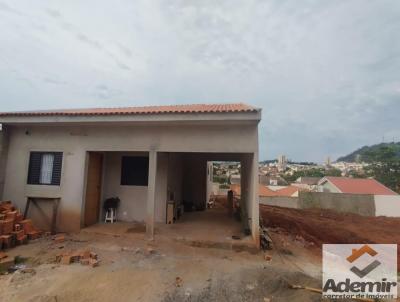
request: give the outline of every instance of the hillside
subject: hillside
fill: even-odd
[[[400,159],[400,142],[395,142],[397,143],[382,143],[370,146],[366,146],[362,147],[351,153],[345,156],[340,157],[336,160],[339,161],[350,162],[354,162],[356,161],[356,157],[360,156],[359,160],[363,160],[363,156],[368,152],[373,151],[377,151],[382,147],[390,147],[394,149],[396,153],[398,158]]]

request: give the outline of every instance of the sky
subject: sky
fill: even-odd
[[[283,153],[292,160],[322,162],[328,156],[334,159],[365,145],[400,139],[400,0],[301,0],[242,0],[171,0],[167,1],[137,0],[67,0],[14,0],[10,1],[0,0],[0,111],[92,107],[107,107],[199,103],[223,103],[242,102],[262,108],[262,120],[259,125],[260,159],[272,159]]]

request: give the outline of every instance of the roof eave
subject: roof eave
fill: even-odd
[[[90,124],[103,123],[152,122],[199,122],[218,121],[222,122],[237,121],[246,121],[258,123],[261,119],[261,110],[256,111],[246,112],[229,112],[207,113],[179,113],[135,114],[84,115],[26,115],[22,116],[16,115],[6,115],[0,116],[0,123],[3,124],[58,124],[62,123],[65,124],[86,123]]]

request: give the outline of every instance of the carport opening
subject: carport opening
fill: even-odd
[[[154,220],[155,234],[165,234],[169,236],[203,240],[222,241],[229,239],[243,239],[249,237],[252,211],[251,182],[252,171],[249,164],[253,154],[240,153],[157,152],[154,197]],[[105,228],[122,230],[126,229],[128,233],[143,233],[146,229],[146,217],[148,213],[149,175],[149,159],[148,152],[136,151],[88,152],[86,201],[84,210],[85,226],[96,224],[92,229]],[[117,225],[105,224],[105,213],[103,207],[106,199],[117,197],[121,200],[117,211]],[[98,159],[98,165],[94,165],[94,159]],[[96,189],[90,191],[90,185]]]
[[[239,196],[234,192],[235,186],[240,186],[240,162],[223,161],[207,161],[206,166],[205,190],[203,189],[195,188],[197,180],[195,179],[184,179],[184,191],[182,203],[183,211],[184,213],[191,212],[202,212],[200,211],[219,213],[232,217],[236,217],[239,222],[240,218],[240,212],[238,211],[240,207]],[[172,201],[174,197],[174,194],[170,192],[169,194]],[[199,179],[197,186],[204,186]],[[195,174],[199,173],[201,176],[201,171],[197,171]],[[191,189],[189,191],[186,186]]]
[[[171,225],[178,236],[202,239],[217,240],[229,238],[239,240],[250,235],[248,212],[248,202],[241,200],[240,191],[242,180],[241,174],[242,164],[242,159],[245,155],[237,154],[189,153],[170,153],[168,168],[168,197],[166,213],[166,222]]]

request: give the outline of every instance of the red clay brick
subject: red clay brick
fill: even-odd
[[[22,221],[23,219],[23,214],[19,213],[18,212],[15,218],[15,223],[18,223]]]
[[[70,264],[72,259],[71,260],[71,255],[63,255],[61,259],[61,264],[69,265]]]
[[[14,221],[18,212],[16,211],[10,211],[6,213],[6,218],[4,219],[12,219]]]
[[[30,232],[35,231],[35,230],[32,223],[31,219],[26,219],[19,222],[19,223],[22,227],[24,229],[25,233],[29,233]]]
[[[4,235],[9,234],[13,231],[14,227],[13,220],[9,219],[4,219],[6,220],[1,220],[0,222],[1,234]]]

